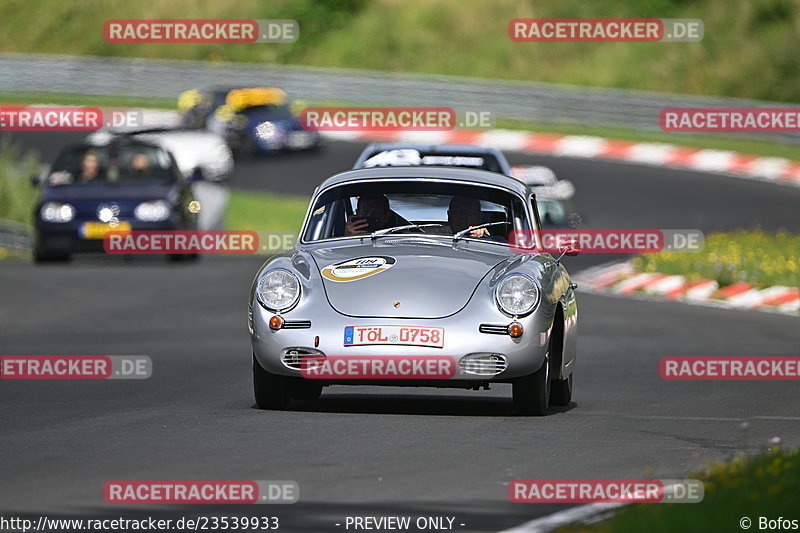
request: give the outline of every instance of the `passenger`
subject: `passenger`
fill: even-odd
[[[130,163],[131,171],[132,176],[138,176],[147,173],[150,169],[150,163],[149,159],[146,154],[142,153],[138,153],[133,156]]]

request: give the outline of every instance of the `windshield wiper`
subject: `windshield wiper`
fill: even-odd
[[[377,230],[371,233],[371,238],[373,239],[379,236],[388,234],[407,229],[411,229],[416,228],[425,233],[422,228],[426,227],[430,227],[443,226],[443,223],[431,223],[429,224],[410,224],[406,225],[398,226]]]
[[[502,224],[505,225],[509,223],[505,221],[499,221],[497,222],[490,222],[467,228],[458,232],[453,235],[453,242],[455,242],[461,238],[466,234],[472,231],[479,229]]]

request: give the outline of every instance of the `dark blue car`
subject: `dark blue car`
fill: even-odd
[[[249,107],[235,112],[229,120],[223,121],[216,116],[209,120],[209,130],[222,136],[236,155],[268,154],[272,152],[314,149],[320,145],[320,134],[315,131],[307,131],[302,128],[299,117],[291,111],[288,105],[265,105]]]
[[[128,139],[123,139],[105,146],[76,145],[65,148],[59,155],[47,173],[37,180],[43,189],[34,211],[35,227],[34,261],[38,262],[67,261],[74,252],[103,251],[103,237],[110,231],[143,230],[195,230],[199,206],[192,196],[189,182],[183,177],[171,155],[161,147]]]
[[[299,102],[290,103],[287,99],[285,92],[276,88],[242,88],[229,90],[226,94],[224,88],[206,91],[186,91],[179,100],[179,106],[184,124],[196,125],[202,122],[206,129],[223,137],[235,155],[267,154],[279,151],[292,151],[313,149],[320,146],[321,138],[318,132],[303,130],[298,114]],[[224,103],[219,101],[224,93]],[[208,111],[212,106],[218,106],[212,111]]]

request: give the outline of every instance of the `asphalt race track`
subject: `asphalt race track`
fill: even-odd
[[[8,261],[0,263],[0,353],[19,355],[149,355],[155,364],[152,379],[137,381],[0,381],[0,473],[0,512],[91,517],[246,514],[279,515],[283,531],[336,531],[346,515],[455,515],[458,531],[496,531],[557,510],[557,506],[512,504],[507,497],[507,482],[520,478],[681,478],[689,470],[744,449],[757,449],[777,435],[786,445],[800,446],[800,414],[797,407],[797,384],[790,381],[738,382],[666,382],[659,377],[658,362],[662,356],[800,355],[800,329],[797,317],[580,294],[580,334],[574,403],[545,418],[519,418],[512,413],[509,386],[496,386],[489,392],[425,389],[329,388],[320,401],[296,402],[286,413],[253,409],[246,302],[248,288],[261,258],[209,257],[189,266],[153,260],[79,259],[67,265],[42,266]],[[593,228],[696,228],[705,231],[751,227],[800,231],[800,189],[727,177],[639,166],[511,154],[512,164],[546,164],[577,185],[576,203]],[[288,479],[300,483],[300,502],[290,506],[186,507],[108,506],[101,497],[104,482],[117,479]],[[348,167],[363,145],[333,142],[319,152],[240,162],[231,184],[239,188],[309,195],[321,178]],[[67,139],[67,135],[19,134],[18,138],[50,158]],[[610,260],[610,256],[589,254],[565,260],[572,271]]]

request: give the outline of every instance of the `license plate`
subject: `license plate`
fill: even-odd
[[[92,240],[103,239],[107,233],[114,231],[121,231],[128,232],[132,231],[131,223],[122,221],[113,224],[100,222],[85,222],[80,226],[79,233],[82,238]]]
[[[400,345],[434,347],[442,348],[444,344],[444,328],[438,327],[387,326],[345,326],[344,341],[344,346],[369,345]]]

